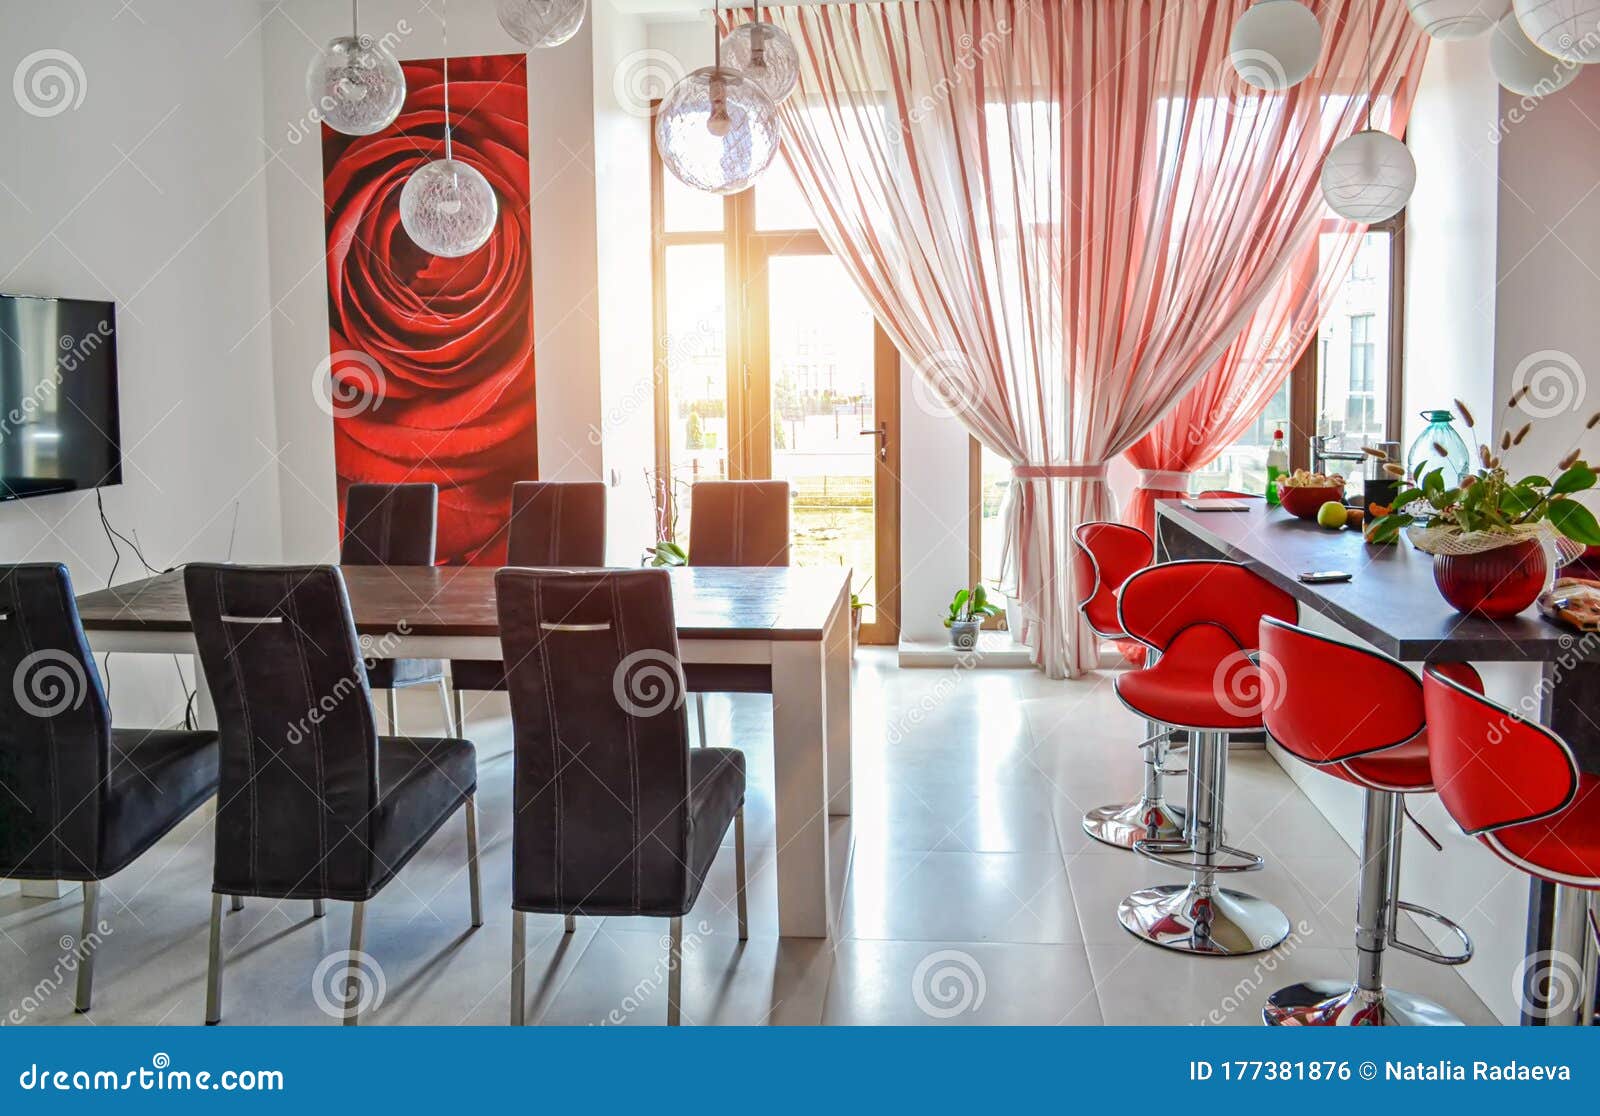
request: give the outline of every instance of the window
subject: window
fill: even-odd
[[[1282,387],[1248,430],[1213,462],[1195,473],[1193,489],[1228,488],[1257,492],[1265,488],[1265,457],[1274,429],[1284,429],[1292,468],[1312,468],[1313,436],[1328,456],[1321,464],[1327,471],[1356,472],[1362,447],[1400,438],[1401,330],[1403,319],[1403,214],[1391,221],[1370,227],[1358,245],[1349,274],[1332,295],[1313,342],[1306,345]],[[1324,249],[1333,250],[1333,234],[1322,234]]]

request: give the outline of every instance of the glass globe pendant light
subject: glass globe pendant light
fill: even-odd
[[[656,128],[657,142],[665,167],[690,188],[721,194],[733,194],[748,188],[775,157],[780,137],[776,106],[757,84],[723,62],[720,35],[715,38],[715,65],[688,73],[668,94],[659,109]]]
[[[468,255],[484,245],[492,233],[498,218],[498,199],[492,186],[477,169],[453,158],[449,103],[448,42],[446,31],[443,49],[445,158],[427,163],[412,174],[401,191],[400,212],[403,228],[419,247],[437,257],[456,258]],[[441,24],[447,0],[443,0],[441,8]]]
[[[511,36],[530,48],[547,48],[561,45],[573,37],[581,27],[587,8],[587,0],[497,0],[497,12],[500,23]]]
[[[725,64],[755,83],[776,104],[786,100],[798,83],[799,65],[798,53],[788,33],[773,23],[753,20],[736,28],[722,40],[721,48]]]
[[[1335,213],[1349,220],[1369,224],[1389,219],[1405,207],[1415,186],[1416,168],[1414,160],[1405,144],[1384,132],[1372,128],[1371,112],[1374,89],[1372,75],[1372,0],[1367,0],[1369,29],[1366,128],[1343,140],[1330,151],[1321,169],[1320,184],[1326,202]]]
[[[399,116],[406,94],[405,78],[400,64],[382,44],[358,31],[358,0],[351,0],[352,34],[335,38],[311,61],[306,80],[307,94],[317,115],[333,129],[345,135],[362,136],[375,134],[387,128]]]

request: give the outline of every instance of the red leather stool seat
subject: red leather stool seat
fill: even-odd
[[[1259,672],[1236,640],[1223,627],[1200,622],[1177,634],[1154,666],[1117,676],[1114,687],[1120,699],[1138,714],[1169,725],[1212,731],[1244,731],[1262,728],[1260,705],[1261,682]]]
[[[1131,575],[1153,562],[1154,545],[1149,535],[1137,528],[1115,522],[1091,521],[1080,525],[1075,531],[1074,565],[1079,584],[1091,588],[1084,594],[1080,609],[1093,631],[1103,638],[1119,639],[1127,637],[1118,615],[1118,592]]]
[[[1433,789],[1426,733],[1396,747],[1364,756],[1327,768],[1330,773],[1336,774],[1358,785],[1400,792],[1421,792]]]
[[[1600,776],[1585,774],[1580,776],[1576,797],[1568,809],[1550,817],[1497,830],[1486,836],[1486,842],[1493,850],[1518,868],[1560,882],[1593,889],[1600,888]]]

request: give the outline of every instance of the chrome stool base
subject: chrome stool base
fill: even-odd
[[[1329,980],[1305,982],[1281,989],[1272,995],[1263,1011],[1264,1021],[1268,1026],[1462,1026],[1462,1022],[1441,1006],[1427,999],[1390,989],[1372,993],[1343,982]]]
[[[1119,904],[1118,918],[1125,929],[1148,942],[1175,951],[1194,954],[1234,956],[1260,952],[1277,946],[1290,934],[1288,917],[1272,903],[1231,889],[1200,887],[1192,883],[1145,888],[1130,895]]]
[[[1184,811],[1164,803],[1150,804],[1142,799],[1133,803],[1105,806],[1089,811],[1084,815],[1082,826],[1088,836],[1105,844],[1132,851],[1135,842],[1141,840],[1176,841],[1182,838],[1184,831]]]

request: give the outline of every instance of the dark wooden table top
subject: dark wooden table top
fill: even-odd
[[[1393,657],[1406,661],[1514,661],[1547,662],[1582,653],[1587,644],[1569,630],[1546,621],[1532,608],[1515,618],[1499,621],[1463,616],[1447,605],[1433,581],[1431,557],[1414,549],[1403,537],[1396,545],[1368,546],[1357,529],[1328,530],[1260,502],[1248,512],[1195,512],[1173,499],[1157,503],[1158,537],[1169,558],[1201,557],[1206,548],[1243,563],[1295,596],[1303,607],[1314,609]],[[1354,575],[1344,584],[1305,585],[1297,580],[1298,573],[1313,570],[1342,570]]]
[[[798,568],[686,567],[669,570],[680,639],[819,640],[850,575],[845,567]],[[403,621],[410,636],[498,636],[493,567],[342,567],[357,631],[378,636],[398,631]],[[77,602],[85,630],[99,631],[189,632],[190,626],[181,570],[84,594]]]

